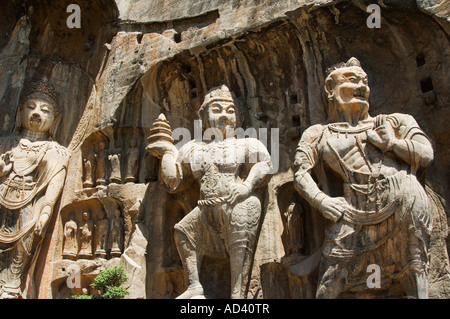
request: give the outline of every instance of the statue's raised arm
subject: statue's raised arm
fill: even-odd
[[[199,116],[203,124],[203,139],[189,141],[178,150],[173,144],[170,127],[166,119],[161,115],[154,123],[148,141],[147,151],[161,159],[161,178],[171,191],[180,190],[181,186],[188,184],[192,180],[197,180],[200,186],[200,194],[197,206],[175,225],[175,240],[189,283],[188,289],[178,298],[203,298],[205,294],[199,273],[203,256],[229,258],[231,274],[231,298],[244,298],[246,285],[257,241],[257,231],[262,211],[260,193],[257,188],[266,186],[271,169],[271,158],[265,146],[255,138],[237,138],[235,134],[237,123],[237,100],[225,85],[211,89],[206,95],[204,101],[199,110]]]

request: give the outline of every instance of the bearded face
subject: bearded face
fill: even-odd
[[[42,99],[36,98],[31,98],[26,100],[23,106],[22,115],[22,127],[31,131],[36,132],[49,132],[52,126],[55,119],[55,113],[54,106]]]

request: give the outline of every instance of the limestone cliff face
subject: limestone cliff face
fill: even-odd
[[[16,0],[0,4],[0,136],[11,134],[20,93],[33,80],[45,75],[60,93],[63,121],[55,138],[72,151],[65,187],[59,205],[59,214],[54,215],[36,267],[36,293],[39,298],[64,298],[81,291],[71,291],[65,286],[69,268],[76,264],[82,269],[84,287],[105,266],[124,263],[130,276],[131,298],[173,298],[185,290],[186,284],[181,264],[173,240],[173,225],[192,209],[198,197],[198,190],[194,187],[184,195],[167,194],[158,179],[158,162],[144,151],[151,124],[163,112],[173,128],[186,127],[193,133],[193,122],[207,90],[225,82],[239,99],[243,128],[279,128],[279,169],[269,184],[264,207],[274,215],[263,226],[270,230],[270,237],[261,239],[260,250],[270,246],[271,236],[281,237],[283,244],[272,249],[275,261],[289,256],[285,212],[291,201],[302,201],[293,190],[293,158],[299,138],[305,129],[326,119],[326,102],[323,90],[325,69],[355,55],[369,75],[371,115],[400,112],[413,115],[433,143],[435,159],[431,167],[418,173],[433,204],[434,228],[431,241],[430,298],[450,298],[450,274],[448,252],[448,230],[450,190],[450,133],[447,122],[450,104],[449,72],[450,66],[450,8],[447,1],[414,1],[386,0],[381,3],[381,28],[368,29],[366,21],[370,13],[365,10],[372,1],[290,0],[204,1],[140,0],[78,0],[81,11],[81,29],[68,29],[65,1],[46,1]],[[111,221],[117,208],[122,214],[124,239],[122,255],[102,261],[96,259],[79,262],[66,261],[62,256],[64,224],[71,214],[88,209],[94,211],[105,209]],[[135,183],[108,184],[102,189],[85,187],[85,162],[92,148],[97,154],[99,142],[105,143],[109,155],[120,154],[121,172],[125,175],[130,138],[135,139],[141,153]],[[264,291],[269,297],[302,298],[313,297],[315,272],[304,277],[289,273],[276,286]],[[307,233],[306,254],[311,254],[320,246],[323,221],[311,212],[308,223],[318,226],[316,232]],[[260,264],[256,263],[249,296],[260,295]],[[210,291],[213,296],[222,297],[227,293],[226,281],[213,273],[205,281],[220,281],[223,289]],[[227,268],[222,261],[208,261],[217,272],[227,274]]]

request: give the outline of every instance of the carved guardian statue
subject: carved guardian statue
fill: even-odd
[[[225,85],[211,89],[206,95],[198,116],[203,120],[204,134],[204,141],[191,140],[178,150],[171,142],[170,127],[165,119],[160,117],[149,138],[148,151],[161,159],[161,177],[172,192],[187,186],[195,179],[200,182],[200,199],[194,209],[175,225],[175,240],[183,265],[188,277],[188,288],[178,299],[204,297],[204,290],[199,278],[199,270],[203,256],[222,258],[229,258],[231,274],[231,298],[244,298],[245,282],[248,276],[257,238],[257,230],[261,215],[261,201],[256,189],[267,185],[271,164],[271,158],[265,146],[256,138],[236,138],[234,134],[237,124],[237,104],[234,96]]]
[[[330,69],[325,81],[325,89],[328,100],[328,119],[326,123],[312,126],[303,133],[295,155],[295,183],[297,191],[328,220],[322,251],[319,280],[316,298],[336,298],[343,292],[367,290],[367,268],[374,263],[380,267],[380,287],[385,289],[395,282],[400,285],[402,292],[398,297],[428,298],[428,251],[431,228],[431,207],[424,189],[415,176],[417,169],[429,166],[433,159],[433,150],[429,140],[412,116],[398,113],[373,117],[369,115],[369,94],[368,77],[355,57]],[[319,183],[312,178],[314,173]]]

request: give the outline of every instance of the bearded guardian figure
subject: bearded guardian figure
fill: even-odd
[[[265,146],[256,138],[236,138],[235,133],[237,125],[237,104],[234,96],[225,85],[211,89],[207,94],[199,111],[199,117],[203,123],[203,141],[191,140],[178,150],[168,139],[163,139],[161,131],[154,129],[154,135],[150,135],[147,150],[161,159],[161,175],[164,182],[172,191],[180,191],[187,188],[194,179],[200,183],[200,199],[196,207],[175,225],[175,240],[179,254],[188,278],[188,289],[177,298],[204,298],[204,290],[199,278],[199,271],[203,256],[222,258],[229,258],[231,273],[231,298],[244,298],[245,282],[249,274],[251,261],[253,257],[257,238],[257,230],[261,215],[261,202],[257,189],[267,184],[271,166],[271,158]],[[159,121],[167,124],[170,134],[170,127],[164,117],[160,116]]]
[[[15,133],[10,136],[0,139],[0,258],[0,298],[25,298],[33,293],[29,288],[31,284],[34,263],[38,255],[41,242],[64,184],[69,156],[68,150],[53,140],[60,118],[60,114],[57,107],[59,98],[53,88],[45,79],[27,89],[22,96],[17,115]]]
[[[381,270],[381,288],[389,287],[394,281],[402,287],[404,297],[428,298],[428,251],[431,228],[431,210],[427,195],[415,175],[418,169],[429,166],[433,159],[433,150],[429,140],[412,116],[398,113],[373,117],[369,115],[369,94],[368,77],[355,57],[330,69],[325,81],[325,89],[328,100],[328,123],[311,126],[303,133],[295,155],[295,183],[297,191],[328,220],[322,251],[319,280],[316,298],[337,298],[342,292],[367,290],[368,265],[377,264]],[[318,184],[311,176],[314,171]]]

